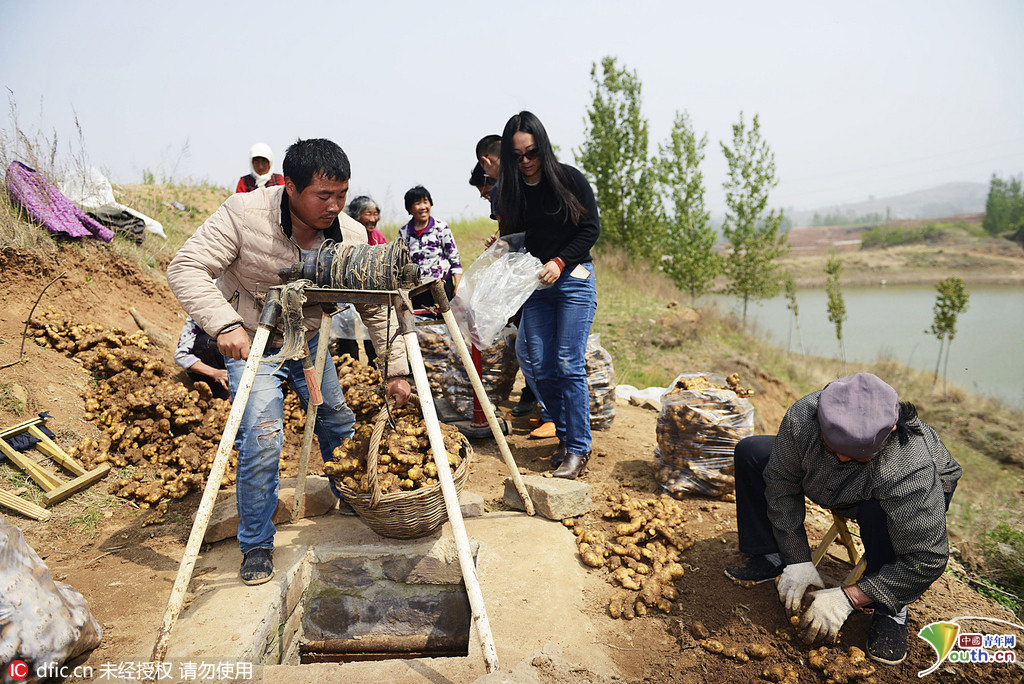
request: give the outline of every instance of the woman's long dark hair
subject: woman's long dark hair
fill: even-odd
[[[534,138],[535,147],[539,150],[542,172],[541,183],[552,190],[558,201],[560,215],[568,217],[576,226],[586,211],[572,189],[572,182],[565,170],[556,158],[544,126],[534,114],[524,110],[509,119],[503,130],[500,161],[501,167],[501,178],[499,202],[499,209],[504,232],[523,232],[526,228],[524,222],[525,206],[524,179],[514,157],[513,137],[516,132],[530,133]]]

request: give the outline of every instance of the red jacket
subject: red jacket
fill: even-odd
[[[247,174],[240,178],[236,188],[235,193],[243,193],[250,192],[257,189],[256,180],[252,174]],[[285,181],[283,175],[274,173],[267,182],[265,187],[284,185]]]

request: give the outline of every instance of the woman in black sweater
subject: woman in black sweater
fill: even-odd
[[[576,168],[558,163],[543,124],[532,112],[524,111],[510,118],[504,129],[501,148],[501,175],[499,204],[503,233],[526,232],[526,249],[544,264],[539,279],[546,287],[534,292],[524,306],[517,351],[525,351],[534,370],[537,390],[556,427],[559,444],[552,457],[555,477],[574,479],[584,471],[591,449],[590,406],[585,364],[585,347],[596,308],[596,289],[593,262],[590,251],[600,234],[598,211],[591,186]]]

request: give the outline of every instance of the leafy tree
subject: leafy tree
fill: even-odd
[[[845,303],[841,289],[839,279],[842,269],[842,263],[837,257],[834,251],[831,251],[823,272],[827,273],[826,289],[828,300],[827,308],[829,321],[835,325],[837,339],[839,343],[840,355],[844,368],[844,376],[846,373],[846,366],[845,347],[842,332],[843,323],[847,318]]]
[[[792,329],[795,325],[801,354],[806,354],[803,344],[798,321],[798,304],[796,298],[796,286],[791,272],[787,270],[783,277],[783,291],[786,301],[786,307],[792,314],[790,330],[790,340],[787,341],[787,352],[790,348],[790,343],[792,335]]]
[[[726,292],[740,296],[743,301],[743,323],[745,324],[749,299],[766,299],[776,296],[781,289],[782,277],[776,259],[788,252],[787,235],[780,227],[783,219],[782,211],[768,210],[768,192],[777,185],[774,157],[767,143],[761,136],[758,116],[754,115],[751,127],[747,129],[741,111],[739,123],[733,126],[732,146],[720,143],[728,164],[728,177],[724,184],[727,208],[723,234],[731,248],[725,260],[724,271],[729,280]]]
[[[648,156],[648,123],[641,113],[641,82],[636,73],[618,66],[615,58],[608,56],[601,60],[600,70],[596,63],[592,64],[591,77],[595,87],[592,104],[587,111],[586,139],[574,156],[582,171],[594,181],[596,200],[601,213],[602,231],[609,242],[620,245],[633,255],[651,254],[654,241],[652,232],[657,219],[657,199],[651,187],[652,178]]]
[[[990,234],[997,234],[1017,229],[1024,225],[1024,191],[1020,177],[1011,177],[1006,181],[993,174],[990,184],[990,188],[986,203],[985,217],[982,224],[983,228]]]
[[[943,357],[943,347],[945,347],[945,364],[943,368],[943,393],[946,393],[946,382],[950,345],[957,331],[958,316],[968,308],[969,294],[966,290],[964,283],[959,277],[950,277],[935,284],[939,295],[933,308],[934,318],[931,327],[926,331],[936,336],[940,342],[939,352],[933,382],[933,388],[938,379],[939,367]]]
[[[676,286],[689,292],[692,302],[710,290],[714,279],[720,271],[720,258],[714,251],[717,234],[710,224],[710,211],[706,208],[704,180],[700,165],[704,158],[707,141],[706,134],[698,140],[688,114],[677,113],[669,141],[659,145],[659,155],[655,163],[657,182],[662,195],[670,198],[671,212],[664,222],[664,231],[658,231],[663,271],[671,277]]]

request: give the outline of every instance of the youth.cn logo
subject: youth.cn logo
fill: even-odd
[[[1019,625],[994,618],[984,617],[959,617],[947,622],[934,622],[927,625],[919,631],[918,636],[929,644],[936,653],[937,659],[933,665],[918,673],[918,677],[923,677],[935,671],[945,661],[960,663],[990,663],[1015,662],[1016,655],[1014,651],[989,651],[985,649],[1005,647],[1013,649],[1016,644],[1016,635],[986,635],[971,633],[961,634],[960,621],[975,620],[999,623],[1020,630]]]

